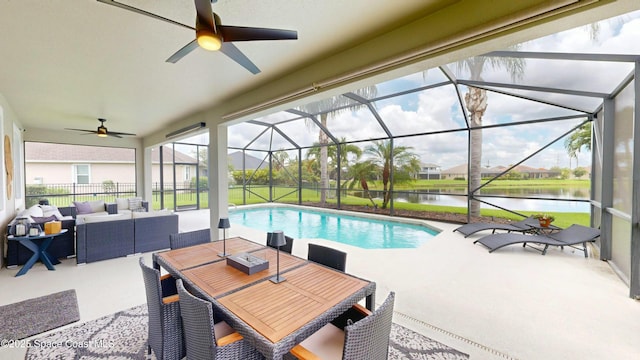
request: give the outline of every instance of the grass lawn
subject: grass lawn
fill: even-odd
[[[236,205],[266,203],[270,201],[297,204],[300,199],[302,203],[319,203],[320,197],[320,190],[303,188],[300,196],[297,188],[287,187],[273,187],[270,195],[268,186],[253,186],[243,194],[243,187],[229,187],[228,202]],[[582,189],[588,192],[590,184],[589,180],[572,180],[537,179],[533,180],[497,180],[488,185],[492,189],[543,188]],[[466,181],[458,180],[418,180],[412,183],[396,185],[394,190],[422,190],[450,188],[466,189]],[[466,207],[444,206],[412,203],[396,201],[393,209],[417,212],[435,212],[467,215]],[[561,227],[565,227],[575,223],[589,226],[590,218],[589,213],[548,212],[556,218],[554,225]],[[174,199],[173,193],[165,193],[163,208],[174,209],[174,201],[180,207],[195,207],[197,203],[196,193],[182,192]],[[340,203],[346,206],[372,206],[371,202],[367,199],[355,196],[348,196],[343,192]],[[520,220],[521,217],[499,209],[481,209],[481,216]],[[60,196],[46,196],[51,200],[53,205],[62,206],[68,206],[75,200],[70,194]],[[102,199],[106,202],[115,202],[115,196],[76,195],[75,201],[86,201]],[[208,208],[208,192],[199,193],[199,208]],[[152,208],[156,210],[161,208],[160,198],[159,194],[153,194]],[[369,183],[371,190],[382,190],[381,182],[374,181]],[[328,204],[337,205],[337,200],[334,194],[327,199]],[[533,215],[532,211],[518,211],[525,215]]]

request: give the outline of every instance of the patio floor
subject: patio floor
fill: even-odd
[[[506,247],[491,254],[483,247],[472,243],[480,234],[466,238],[452,231],[457,225],[429,221],[443,232],[417,249],[368,250],[319,239],[296,239],[292,250],[295,255],[306,257],[307,242],[326,244],[348,252],[347,272],[376,281],[378,300],[384,299],[389,291],[396,291],[396,300],[394,321],[471,355],[471,359],[636,359],[640,351],[640,302],[628,298],[628,287],[620,280],[607,263],[591,258],[585,259],[581,251],[570,249],[552,249],[543,257],[538,252],[519,246]],[[146,298],[136,256],[76,266],[75,259],[64,260],[52,273],[38,262],[26,275],[15,278],[16,269],[0,269],[0,305],[7,304],[68,289],[76,289],[82,322],[144,303]],[[209,210],[179,212],[181,232],[208,227]],[[232,224],[227,236],[240,236],[263,243],[266,233]],[[26,349],[0,348],[0,359],[23,359]],[[151,253],[142,254],[150,264]]]

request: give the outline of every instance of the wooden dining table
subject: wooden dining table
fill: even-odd
[[[278,284],[268,280],[276,274],[277,250],[239,237],[226,239],[226,250],[232,254],[248,253],[260,259],[269,261],[269,268],[249,275],[227,264],[227,260],[218,256],[223,247],[222,240],[184,248],[155,253],[152,260],[173,276],[182,279],[188,289],[197,296],[212,302],[216,317],[222,318],[268,359],[279,359],[296,345],[360,301],[366,298],[366,307],[373,310],[376,283],[279,251],[280,273],[286,280]]]

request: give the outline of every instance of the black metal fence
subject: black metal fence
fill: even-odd
[[[131,197],[136,195],[136,183],[120,183],[106,182],[104,183],[78,184],[74,183],[52,184],[27,184],[25,200],[27,207],[37,204],[42,200],[46,199],[50,205],[62,207],[71,205],[73,201],[82,201],[103,200],[106,202],[114,202],[117,197]]]
[[[77,184],[73,183],[49,184],[43,184],[39,185],[31,184],[26,185],[26,208],[45,200],[50,204],[60,207],[70,206],[75,201],[84,201],[103,200],[108,203],[114,203],[116,198],[122,198],[136,196],[136,183],[117,183],[107,182],[105,183]],[[181,209],[208,208],[208,188],[200,186],[196,188],[195,184],[188,183],[177,184],[174,190],[173,183],[161,190],[160,183],[152,183],[152,193],[153,197],[150,201],[154,209],[164,208]],[[163,194],[164,200],[160,201]],[[174,199],[176,204],[174,208]]]

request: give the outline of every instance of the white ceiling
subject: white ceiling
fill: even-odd
[[[175,64],[165,63],[167,58],[196,37],[191,30],[92,0],[3,0],[0,7],[0,91],[24,128],[59,130],[66,128],[94,129],[99,125],[96,118],[106,118],[109,131],[136,133],[140,138],[164,130],[172,123],[204,109],[218,105],[248,91],[273,83],[291,73],[387,33],[415,20],[421,21],[444,7],[453,8],[463,3],[468,7],[478,7],[504,15],[510,1],[441,0],[220,0],[213,4],[213,11],[219,15],[224,25],[266,27],[298,30],[298,40],[235,43],[263,72],[255,76],[222,54],[197,49]],[[120,0],[122,2],[191,26],[195,23],[195,8],[192,0]],[[462,27],[473,16],[455,17],[435,26],[446,28],[449,22],[457,22]],[[389,48],[400,53],[404,44],[382,44],[380,52]],[[630,7],[637,7],[632,0],[618,0]],[[525,4],[546,3],[539,0],[526,0]],[[415,43],[405,37],[407,49]],[[77,136],[76,132],[64,131],[70,138]]]
[[[220,0],[212,6],[225,25],[268,27],[297,30],[299,40],[235,43],[263,72],[253,75],[221,53],[213,53],[197,49],[174,65],[164,61],[196,36],[191,30],[91,0],[23,0],[1,2],[0,11],[0,44],[2,56],[0,60],[0,90],[24,127],[47,129],[79,128],[94,129],[99,125],[96,117],[108,118],[106,125],[111,131],[128,132],[143,136],[163,128],[173,120],[203,108],[214,105],[245,90],[264,83],[290,69],[294,69],[343,49],[365,37],[378,33],[421,14],[434,3],[448,3],[452,1],[328,0]],[[191,26],[195,20],[195,7],[191,0],[152,1],[122,0],[122,2]]]

